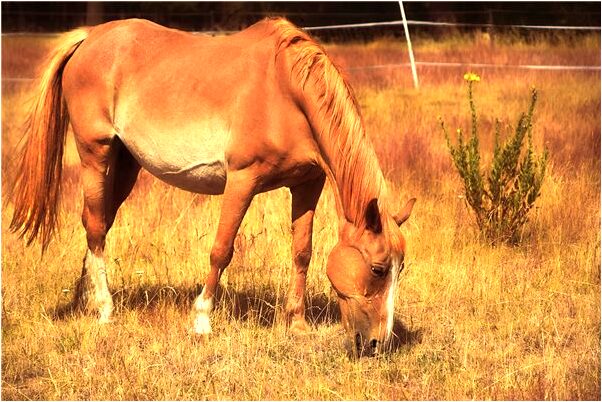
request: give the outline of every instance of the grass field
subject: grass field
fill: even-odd
[[[412,196],[419,198],[411,218],[403,228],[409,247],[396,301],[396,332],[402,341],[390,355],[350,361],[343,347],[344,334],[325,270],[326,256],[336,241],[334,202],[330,188],[323,193],[315,220],[314,251],[308,279],[308,317],[315,328],[307,338],[291,339],[285,332],[283,309],[290,268],[290,194],[284,188],[255,198],[237,237],[235,256],[222,279],[222,287],[213,317],[214,333],[208,342],[198,342],[188,335],[190,306],[208,270],[208,255],[216,229],[220,198],[187,193],[168,186],[143,172],[130,198],[121,209],[109,236],[106,250],[110,286],[116,306],[114,323],[99,327],[93,318],[67,311],[86,248],[80,214],[82,203],[76,155],[71,137],[68,142],[60,234],[42,257],[38,246],[27,247],[6,229],[13,213],[8,190],[28,101],[33,95],[26,83],[2,82],[2,399],[345,399],[600,399],[600,72],[474,69],[482,78],[475,91],[483,147],[490,153],[493,145],[492,126],[496,117],[511,125],[528,105],[530,86],[537,86],[540,95],[535,114],[534,140],[538,151],[545,145],[551,154],[549,173],[519,247],[490,247],[480,241],[437,123],[440,114],[451,128],[468,127],[469,119],[463,68],[419,68],[421,89],[413,89],[409,69],[350,70],[360,66],[407,61],[404,44],[389,39],[365,44],[327,45],[328,52],[345,69],[362,107],[365,122],[390,186],[398,196],[400,207]],[[482,35],[457,35],[436,41],[423,38],[414,43],[417,60],[518,64],[600,64],[600,35],[544,38],[495,37],[494,42]],[[52,38],[2,38],[2,76],[31,78]]]

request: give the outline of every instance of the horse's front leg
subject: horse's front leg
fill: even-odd
[[[228,172],[227,181],[222,199],[222,205],[216,238],[213,245],[210,256],[210,271],[208,275],[202,292],[196,299],[193,306],[193,333],[200,335],[206,335],[211,333],[209,314],[213,308],[216,289],[223,271],[229,264],[232,258],[234,249],[234,242],[237,232],[255,193],[255,176],[245,171]]]
[[[312,232],[315,209],[324,185],[325,176],[321,175],[320,177],[291,188],[292,200],[292,209],[291,213],[293,240],[292,244],[293,270],[291,274],[286,309],[287,324],[291,333],[295,335],[301,335],[308,332],[310,328],[305,318],[305,304],[304,297],[307,272],[312,252]]]

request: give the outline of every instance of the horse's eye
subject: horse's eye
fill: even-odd
[[[386,275],[387,271],[385,268],[386,267],[378,266],[371,266],[371,270],[372,274],[378,277],[382,277]]]

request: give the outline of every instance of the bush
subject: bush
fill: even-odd
[[[513,135],[501,147],[500,142],[500,123],[496,119],[494,153],[489,174],[485,178],[480,165],[479,140],[477,134],[477,117],[473,94],[473,84],[480,81],[479,75],[468,73],[463,77],[468,83],[468,97],[472,120],[471,135],[466,143],[462,131],[458,129],[457,145],[453,145],[443,120],[439,118],[453,162],[464,183],[466,201],[474,211],[479,229],[486,239],[493,244],[501,242],[515,245],[520,241],[523,227],[527,221],[527,215],[540,193],[547,166],[548,154],[546,149],[539,159],[534,155],[532,140],[532,119],[538,93],[534,87],[531,93],[531,100],[527,113],[521,114]],[[525,135],[528,139],[526,152],[522,152]]]

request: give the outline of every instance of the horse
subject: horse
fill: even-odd
[[[410,215],[415,199],[411,199],[398,214],[390,211],[385,179],[364,126],[358,104],[350,86],[318,42],[284,18],[267,18],[238,33],[222,37],[192,34],[138,19],[114,21],[92,27],[84,27],[64,34],[48,60],[39,81],[39,89],[29,117],[20,163],[14,185],[14,212],[10,227],[30,244],[37,238],[45,250],[57,229],[63,152],[68,127],[70,123],[80,158],[84,200],[82,222],[86,232],[87,248],[73,304],[103,322],[110,322],[114,304],[108,286],[104,254],[105,240],[120,206],[128,197],[142,167],[166,183],[194,193],[223,194],[218,229],[209,257],[210,270],[200,294],[194,300],[191,315],[191,332],[202,337],[211,333],[210,315],[221,274],[232,260],[235,235],[255,194],[286,186],[292,194],[292,270],[285,307],[287,327],[293,335],[310,331],[305,315],[306,276],[311,257],[313,216],[327,177],[332,184],[338,220],[338,240],[328,257],[326,270],[340,306],[342,324],[356,348],[374,354],[382,350],[392,336],[395,292],[405,253],[405,241],[399,227]]]

